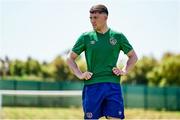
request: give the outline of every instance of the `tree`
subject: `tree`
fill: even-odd
[[[161,63],[157,66],[150,72],[149,72],[148,76],[149,82],[150,85],[154,85],[165,86],[176,85],[180,86],[180,55],[175,55],[171,53],[168,53],[164,54],[164,55],[161,60]]]
[[[137,63],[133,69],[128,75],[123,77],[122,80],[123,83],[134,84],[143,84],[147,85],[148,84],[148,80],[147,76],[148,72],[150,72],[158,63],[156,59],[147,57],[146,58],[145,56],[141,58]]]
[[[53,74],[53,70],[51,66],[49,66],[51,65],[46,62],[43,62],[41,65],[41,76],[43,79],[44,80],[48,80],[46,79],[51,80],[52,80]]]
[[[19,60],[15,60],[10,62],[10,68],[9,66],[10,70],[10,75],[13,76],[23,76],[21,75],[25,74],[25,63]]]
[[[52,67],[54,72],[53,71],[53,76],[55,80],[74,80],[72,79],[76,80],[77,78],[73,76],[65,61],[61,56],[59,56],[55,58],[56,59],[52,61],[51,66]]]
[[[41,72],[41,67],[40,63],[36,60],[31,58],[32,57],[28,57],[27,62],[26,60],[25,67],[26,67],[25,70],[27,75],[31,75],[40,76]]]

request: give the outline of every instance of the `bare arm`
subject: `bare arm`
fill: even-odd
[[[134,66],[138,59],[138,58],[134,50],[131,50],[131,51],[127,53],[128,59],[127,63],[126,64],[122,70],[118,68],[114,67],[113,69],[113,73],[117,75],[117,76],[120,75],[126,75]]]
[[[70,68],[76,76],[80,79],[86,79],[87,80],[91,78],[92,74],[91,72],[84,72],[83,74],[77,65],[75,61],[75,59],[79,56],[77,54],[72,51],[71,51],[68,56],[67,59],[67,63]]]
[[[134,66],[138,59],[138,58],[134,50],[131,50],[130,53],[129,51],[127,55],[129,59],[128,60],[124,68],[122,69],[128,73]]]

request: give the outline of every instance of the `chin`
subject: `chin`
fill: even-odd
[[[98,30],[98,28],[97,27],[93,27],[94,30]]]

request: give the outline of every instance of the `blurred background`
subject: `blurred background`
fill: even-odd
[[[67,54],[75,43],[78,37],[84,32],[92,30],[89,18],[89,10],[92,5],[101,3],[108,7],[109,13],[108,24],[110,28],[123,33],[128,39],[137,53],[139,60],[135,67],[127,76],[123,76],[121,81],[125,104],[127,118],[143,118],[156,119],[161,118],[176,119],[180,119],[180,30],[180,0],[102,0],[14,0],[0,0],[0,90],[44,90],[48,91],[59,90],[82,90],[83,86],[83,82],[78,80],[72,73],[68,67],[65,61]],[[54,97],[44,96],[46,97],[34,96],[2,95],[2,113],[1,117],[7,119],[21,119],[30,118],[34,119],[41,118],[55,119],[53,118],[71,119],[76,118],[81,120],[83,115],[81,107],[81,96],[61,97],[63,96]],[[86,64],[83,53],[77,60],[78,65],[82,71],[86,71]],[[122,67],[127,62],[127,58],[122,51],[119,56],[118,66]],[[29,112],[33,110],[37,112]],[[46,115],[42,114],[46,111]],[[137,116],[140,112],[141,115]],[[33,115],[38,113],[38,115]]]

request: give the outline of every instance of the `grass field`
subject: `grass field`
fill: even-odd
[[[81,108],[49,108],[25,107],[3,107],[2,112],[1,119],[49,119],[47,120],[54,119],[82,119],[83,117],[83,113]],[[150,120],[157,119],[173,119],[180,120],[180,111],[172,111],[174,112],[168,111],[164,111],[148,110],[144,111],[143,109],[125,109],[125,113],[126,119],[146,119]]]

